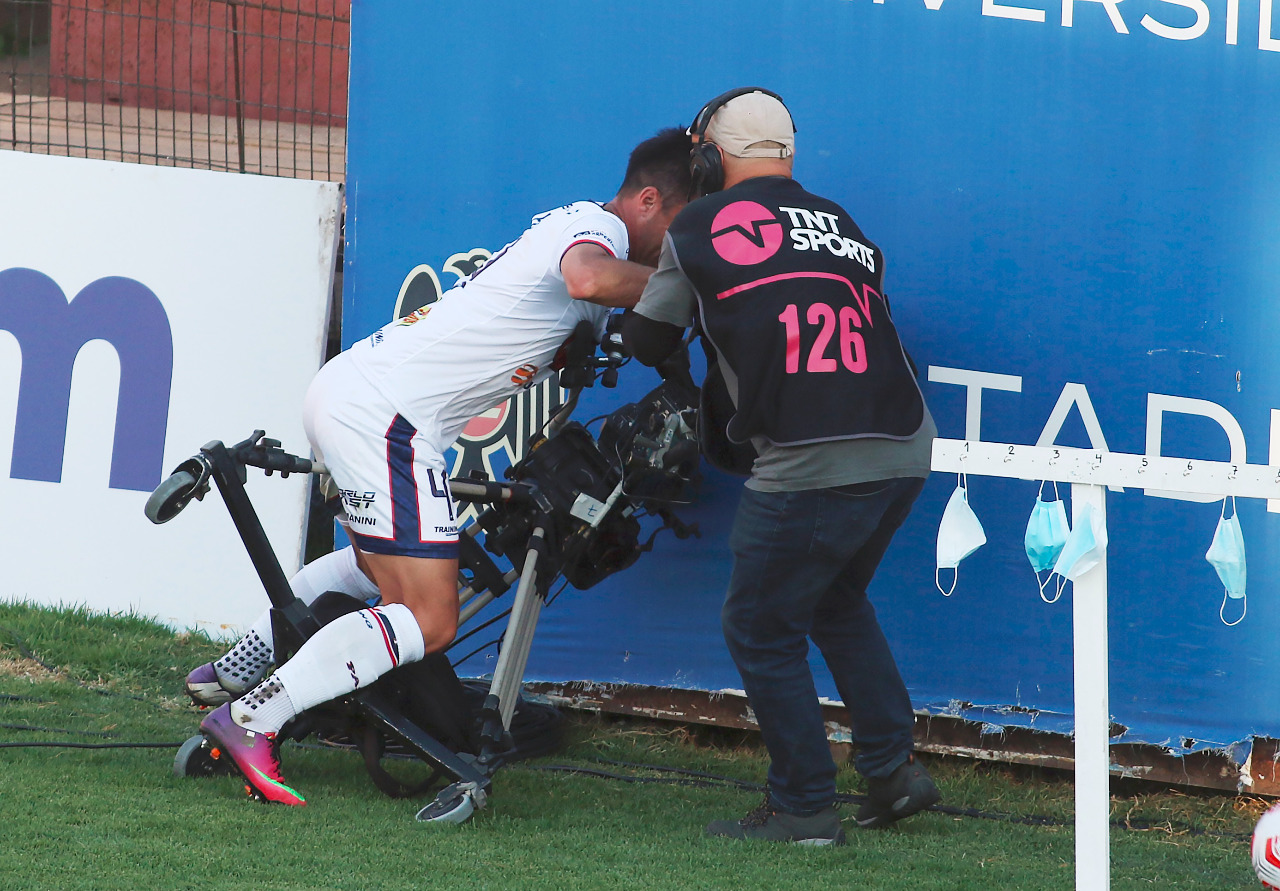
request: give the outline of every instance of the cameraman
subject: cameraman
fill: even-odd
[[[939,801],[939,791],[913,754],[913,714],[908,694],[865,589],[925,482],[936,430],[882,296],[883,256],[839,205],[806,191],[791,177],[795,130],[788,110],[776,95],[757,87],[725,92],[702,108],[691,128],[694,189],[706,194],[677,215],[664,240],[659,265],[623,330],[631,354],[647,365],[657,365],[679,347],[684,328],[697,324],[709,357],[699,422],[704,454],[716,465],[749,473],[729,540],[735,560],[722,613],[723,632],[771,756],[766,801],[742,819],[713,821],[708,835],[820,845],[844,843],[844,833],[833,805],[836,773],[807,656],[810,638],[822,653],[849,714],[858,749],[856,766],[868,781],[869,797],[855,815],[859,827],[881,827]]]
[[[587,320],[602,334],[611,307],[633,307],[653,269],[665,230],[689,195],[689,137],[674,127],[643,142],[632,152],[621,188],[609,203],[575,202],[538,215],[527,230],[435,303],[384,327],[325,364],[311,384],[303,407],[304,425],[315,456],[326,464],[342,496],[346,527],[353,544],[307,565],[290,581],[296,595],[306,603],[332,589],[380,605],[344,615],[325,625],[284,665],[263,681],[274,658],[269,612],[264,614],[225,657],[191,671],[186,686],[194,702],[218,706],[200,726],[231,757],[254,790],[267,800],[297,805],[305,802],[281,777],[275,735],[299,712],[368,685],[389,670],[446,648],[454,639],[458,618],[458,525],[449,491],[444,455],[469,420],[551,373],[575,326]]]

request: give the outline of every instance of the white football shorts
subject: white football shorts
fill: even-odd
[[[323,366],[309,387],[303,406],[304,427],[316,459],[325,464],[340,494],[350,536],[359,549],[369,553],[456,559],[458,552],[458,517],[449,492],[445,458],[412,424],[398,413],[342,355]]]

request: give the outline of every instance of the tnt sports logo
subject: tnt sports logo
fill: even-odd
[[[782,223],[765,206],[749,201],[739,201],[724,207],[715,217],[711,226],[712,244],[717,254],[727,262],[737,265],[756,265],[772,257],[782,244],[784,233]]]

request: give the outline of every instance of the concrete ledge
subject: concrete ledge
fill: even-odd
[[[1277,768],[1280,741],[1254,736],[1251,746],[1177,753],[1153,744],[1115,742],[1110,745],[1112,776],[1173,785],[1280,797],[1280,772]],[[759,729],[745,696],[735,691],[702,691],[580,681],[526,683],[525,689],[563,708],[751,730]],[[1074,771],[1074,741],[1069,734],[1012,726],[1000,727],[952,716],[916,713],[915,742],[920,751],[999,762]],[[829,738],[836,753],[851,751],[851,734],[840,703],[824,703]],[[1250,753],[1242,762],[1234,754],[1242,748]],[[1113,724],[1113,736],[1123,735],[1125,728]]]

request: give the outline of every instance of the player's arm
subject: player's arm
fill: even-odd
[[[570,297],[614,308],[631,308],[637,303],[654,268],[615,258],[601,244],[582,242],[569,248],[561,258],[560,266]]]

